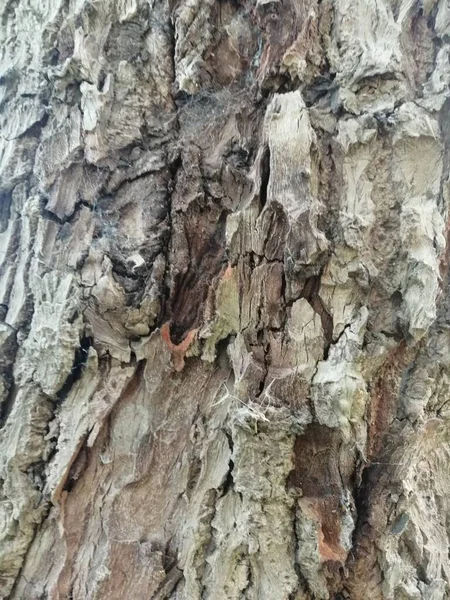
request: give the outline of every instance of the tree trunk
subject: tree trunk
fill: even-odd
[[[248,600],[442,600],[450,597],[450,314],[448,233],[449,167],[450,6],[447,0],[105,0],[4,0],[1,10],[0,271],[0,597],[13,599]]]

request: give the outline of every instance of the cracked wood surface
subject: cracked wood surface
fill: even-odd
[[[15,600],[62,599],[247,600],[444,600],[450,598],[450,410],[449,192],[450,8],[445,0],[7,0],[0,8],[0,598]]]

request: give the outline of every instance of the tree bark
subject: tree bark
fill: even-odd
[[[1,9],[0,137],[0,597],[13,599],[332,600],[442,600],[450,597],[450,408],[449,186],[450,4],[442,0],[5,0]]]

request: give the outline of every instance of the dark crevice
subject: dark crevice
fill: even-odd
[[[92,339],[89,337],[85,337],[80,341],[80,345],[76,350],[72,369],[63,386],[58,393],[57,402],[62,403],[66,398],[68,394],[76,382],[81,378],[83,370],[86,365],[89,349],[92,344]]]
[[[4,137],[6,136],[1,136],[4,140],[9,141],[20,139],[26,137],[32,137],[39,138],[42,130],[45,126],[48,120],[49,116],[46,112],[41,119],[35,122],[28,128],[17,136],[10,138]]]
[[[119,160],[117,170],[121,175],[120,179],[116,183],[112,183],[112,179],[116,172],[111,170],[107,181],[102,186],[99,190],[99,194],[104,194],[97,202],[97,207],[103,204],[105,208],[109,206],[111,199],[127,185],[140,179],[145,179],[148,175],[156,173],[166,173],[170,168],[170,164],[168,170],[166,164],[159,166],[148,166],[139,168],[137,164],[137,160],[130,157],[130,153],[136,148],[143,149],[142,145],[131,144],[126,148],[122,150]]]
[[[333,328],[334,330],[333,318],[329,312],[326,309],[321,298],[317,297],[312,305],[313,309],[318,313],[321,319],[322,328],[324,333],[326,344],[324,354],[324,360],[326,360],[328,356],[329,350],[333,342]]]
[[[7,396],[1,405],[0,410],[0,427],[2,427],[6,422],[10,414],[11,414],[18,391],[19,388],[15,385],[14,380],[12,374],[11,376],[10,387]]]
[[[262,211],[267,202],[267,193],[270,176],[270,149],[268,145],[264,149],[260,164],[261,174],[260,202],[260,210]]]
[[[351,327],[351,323],[347,323],[339,335],[335,338],[331,337],[331,341],[327,341],[327,342],[324,353],[324,359],[322,360],[327,360],[331,347],[337,344],[343,336],[347,330]]]
[[[43,198],[41,200],[42,204],[41,211],[42,216],[44,219],[52,221],[60,225],[64,225],[70,223],[74,221],[78,213],[83,206],[87,208],[91,211],[93,210],[92,205],[88,202],[82,199],[79,200],[75,205],[71,214],[61,218],[52,211],[47,209],[44,204],[47,202],[47,199]]]
[[[2,233],[7,229],[9,222],[11,214],[12,195],[12,191],[7,191],[5,192],[0,192],[0,233]]]
[[[382,467],[383,466],[375,464],[373,465],[367,465],[362,472],[361,483],[355,491],[354,495],[355,509],[357,516],[356,522],[352,538],[352,547],[354,551],[357,548],[360,538],[366,534],[366,525],[368,522],[370,514],[370,507],[371,493],[375,483],[378,479],[380,475]]]
[[[197,220],[201,223],[205,222],[210,231],[203,244],[199,244],[194,256],[190,257],[190,262],[185,271],[175,277],[170,304],[170,337],[172,342],[178,345],[184,340],[187,333],[197,327],[201,319],[204,306],[210,288],[223,268],[223,260],[225,249],[225,227],[228,211],[222,209],[213,229],[203,218]],[[188,232],[190,238],[194,239],[198,233],[196,229]]]
[[[260,398],[264,390],[266,381],[267,373],[267,371],[264,377],[263,377],[259,383],[258,387],[258,391],[256,392],[255,397],[256,399]]]
[[[127,289],[137,287],[129,283],[130,280],[135,282],[138,281],[142,281],[144,273],[137,270],[132,270],[129,263],[119,255],[110,253],[104,253],[111,261],[114,278],[122,287],[128,291],[136,291]]]
[[[245,589],[244,592],[250,592],[253,586],[253,572],[252,567],[251,560],[249,557],[248,570],[248,575],[247,584]]]
[[[320,289],[321,281],[321,274],[315,275],[310,277],[306,280],[304,284],[303,289],[299,297],[304,298],[310,303],[311,303],[313,299],[317,296]]]
[[[181,570],[175,565],[169,569],[165,567],[166,576],[162,582],[158,587],[156,591],[152,596],[152,600],[164,600],[175,597],[174,594],[177,587],[183,577],[183,571]]]
[[[152,545],[156,551],[160,550],[162,553],[162,561],[163,567],[166,573],[175,567],[177,563],[176,554],[171,547],[172,545],[172,540],[168,539],[163,547],[158,548],[159,545],[157,541],[153,541]]]
[[[41,119],[29,127],[26,131],[22,133],[20,137],[26,136],[29,137],[34,137],[39,138],[41,134],[42,129],[46,126],[49,118],[49,114],[45,113]]]
[[[234,482],[233,474],[234,464],[233,460],[230,459],[228,466],[228,470],[227,475],[221,490],[221,496],[219,497],[225,496],[229,491],[229,490],[233,488]]]
[[[106,80],[107,75],[103,69],[101,69],[98,75],[97,86],[97,87],[100,92],[104,91],[104,87]]]
[[[329,73],[325,75],[320,75],[313,81],[305,87],[303,93],[307,107],[310,107],[319,102],[323,98],[330,97],[338,91],[338,86],[335,82],[335,74]]]
[[[86,443],[86,439],[84,439],[83,444],[70,467],[70,469],[67,478],[63,487],[63,491],[70,493],[75,487],[79,479],[82,475],[85,470],[86,466],[89,462],[90,449]]]
[[[265,332],[264,330],[258,330],[257,335],[257,340],[259,345],[263,347],[264,353],[263,362],[259,364],[264,370],[263,376],[259,382],[257,390],[255,394],[255,400],[260,399],[264,391],[266,386],[266,382],[269,374],[269,349],[270,343],[267,342]]]
[[[312,276],[306,279],[303,289],[299,297],[306,299],[315,312],[320,316],[321,322],[326,344],[325,349],[324,360],[326,360],[331,345],[336,342],[333,339],[333,333],[334,325],[332,315],[327,310],[319,294],[322,272],[317,275]]]
[[[287,286],[286,273],[284,267],[281,273],[281,284],[280,295],[281,301],[283,304],[285,309],[287,303],[286,300],[286,294]],[[285,317],[286,319],[286,312],[284,309]]]
[[[299,589],[302,589],[304,586],[304,579],[301,573],[300,566],[297,560],[297,553],[299,546],[299,541],[297,529],[297,521],[298,519],[297,514],[298,506],[295,500],[292,507],[292,524],[294,547],[293,551],[294,553],[293,559],[294,561],[293,565],[298,581],[298,585],[296,589],[289,595],[289,600],[295,600],[298,596]]]
[[[219,498],[225,496],[229,490],[233,488],[234,482],[233,476],[234,462],[231,457],[233,456],[234,444],[232,436],[228,431],[224,431],[226,438],[227,438],[231,456],[229,460],[228,467],[228,471],[224,482],[221,488],[221,492]]]
[[[173,191],[175,187],[176,182],[179,171],[183,168],[182,155],[178,153],[169,165],[169,171],[171,178],[169,184],[169,191]]]
[[[224,161],[228,164],[235,169],[247,170],[249,166],[251,159],[251,150],[248,150],[244,147],[236,142],[233,142],[228,149],[224,154]]]
[[[228,347],[232,342],[235,336],[231,334],[221,339],[216,343],[216,359],[219,364],[221,363],[225,364],[229,366]]]
[[[167,194],[167,210],[169,235],[164,249],[166,262],[165,265],[165,271],[162,283],[161,302],[160,312],[157,321],[157,326],[161,327],[164,322],[169,318],[171,286],[170,283],[170,264],[169,260],[170,246],[172,240],[173,234],[172,203],[172,193],[174,192],[179,172],[183,169],[183,163],[181,154],[179,152],[174,158],[169,165],[170,178],[168,183]]]
[[[8,312],[9,306],[6,304],[0,304],[0,322],[4,322],[6,318],[6,316]]]

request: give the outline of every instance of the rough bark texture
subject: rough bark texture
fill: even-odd
[[[0,597],[13,599],[360,600],[442,600],[450,597],[450,314],[448,234],[449,166],[450,3],[444,0],[3,0],[1,9],[0,80],[0,345]]]

